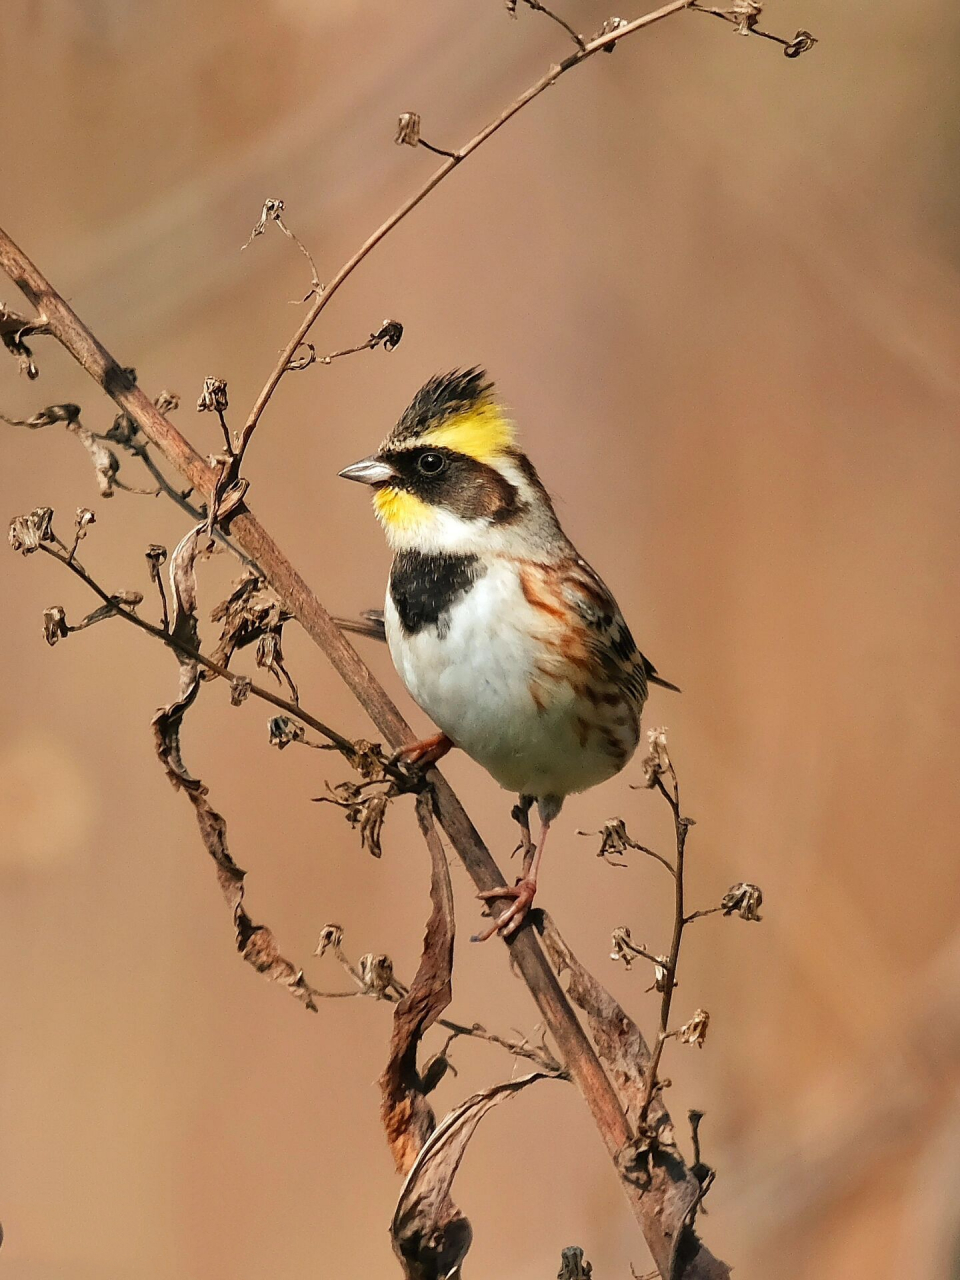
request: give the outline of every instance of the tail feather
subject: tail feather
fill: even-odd
[[[365,610],[359,620],[337,617],[333,619],[342,631],[385,642],[386,638],[385,629],[384,615],[382,610]]]
[[[678,693],[682,693],[682,689],[675,684],[661,677],[654,672],[647,674],[648,683],[652,683],[671,691]]]

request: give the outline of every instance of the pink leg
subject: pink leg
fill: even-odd
[[[513,897],[513,903],[485,930],[470,940],[482,943],[498,933],[505,938],[512,937],[521,927],[533,902],[537,889],[537,879],[544,846],[550,824],[549,820],[542,823],[539,840],[536,848],[525,855],[522,876],[513,887],[504,887],[482,892],[477,895],[481,900],[488,901]]]
[[[429,738],[411,744],[397,751],[394,756],[394,760],[410,765],[421,765],[425,767],[438,761],[450,751],[455,745],[447,735],[441,732]]]

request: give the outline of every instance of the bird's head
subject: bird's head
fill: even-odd
[[[551,503],[531,463],[516,446],[514,426],[496,399],[493,386],[483,371],[476,368],[433,377],[422,387],[377,452],[338,473],[343,477],[373,486],[375,510],[391,545],[397,550],[415,549],[424,552],[471,553],[509,548],[520,539],[528,540],[535,531],[557,528]]]

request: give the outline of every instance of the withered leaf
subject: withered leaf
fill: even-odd
[[[426,928],[419,968],[408,993],[396,1006],[389,1059],[380,1080],[382,1121],[398,1171],[407,1174],[435,1124],[434,1114],[426,1101],[417,1065],[417,1056],[421,1038],[450,1002],[454,938],[455,933],[453,898],[448,864],[433,818],[428,797],[424,794],[418,797],[416,807],[417,818],[431,857],[431,913]]]
[[[153,715],[156,752],[173,786],[184,791],[192,805],[204,845],[216,865],[219,885],[233,916],[237,948],[244,959],[267,978],[283,986],[310,1010],[317,1011],[316,992],[307,982],[302,972],[281,954],[271,929],[253,922],[244,906],[244,873],[229,853],[225,818],[210,805],[206,785],[187,771],[182,758],[180,734],[184,717],[201,689],[197,662],[185,655],[179,654],[180,686],[178,697]],[[175,608],[171,637],[197,648],[197,612],[196,558],[209,546],[205,525],[199,525],[188,533],[175,550],[171,561],[170,578]]]
[[[211,620],[221,623],[221,634],[211,658],[220,665],[228,667],[234,652],[257,642],[257,665],[270,671],[279,682],[282,675],[291,690],[294,702],[298,700],[296,687],[283,665],[282,642],[282,627],[293,616],[281,607],[279,598],[260,575],[248,569],[234,584],[229,596],[211,611]],[[213,678],[209,673],[204,678]]]
[[[104,603],[85,616],[80,622],[68,627],[69,632],[77,632],[112,617],[116,616],[121,608],[134,612],[143,599],[142,593],[134,590],[125,590],[112,595],[109,603]]]
[[[499,1103],[513,1097],[537,1080],[556,1078],[547,1073],[535,1072],[477,1093],[447,1115],[427,1140],[407,1176],[391,1226],[391,1239],[409,1280],[441,1280],[459,1275],[461,1266],[472,1241],[472,1230],[468,1221],[453,1204],[451,1197],[452,1184],[469,1142],[483,1117]]]

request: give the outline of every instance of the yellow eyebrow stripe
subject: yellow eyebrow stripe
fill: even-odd
[[[416,441],[417,445],[449,449],[484,462],[489,462],[502,453],[514,443],[514,427],[501,408],[493,403],[484,403],[422,433]]]

